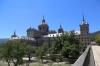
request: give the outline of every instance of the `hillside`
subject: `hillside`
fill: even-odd
[[[90,33],[91,37],[91,39],[92,41],[94,37],[98,34],[100,34],[100,31],[95,31],[97,32]]]
[[[0,44],[7,42],[9,39],[10,38],[1,38],[0,40]]]

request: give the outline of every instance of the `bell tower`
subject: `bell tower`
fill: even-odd
[[[82,24],[81,22],[80,27],[81,39],[84,44],[85,47],[89,45],[90,43],[90,36],[89,29],[89,25],[86,21],[85,23],[84,15],[83,13],[82,20]]]

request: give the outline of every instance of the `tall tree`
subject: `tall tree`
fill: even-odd
[[[43,43],[43,45],[37,48],[36,52],[35,52],[38,57],[40,57],[40,58],[43,63],[43,56],[46,55],[47,47],[47,43]]]
[[[12,49],[13,47],[12,56],[12,60],[15,66],[19,65],[17,64],[22,64],[23,62],[22,58],[25,56],[26,52],[26,43],[22,43],[19,41],[11,41],[13,42],[12,47],[13,45]],[[15,62],[15,60],[16,60],[16,61]]]
[[[35,53],[36,48],[37,47],[33,46],[28,45],[26,48],[26,53],[28,56],[30,62],[32,60],[30,59],[32,54]]]
[[[51,46],[50,51],[52,54],[57,54],[61,53],[62,48],[64,43],[64,41],[68,40],[69,36],[69,33],[67,32],[64,33],[64,32],[60,35],[62,36],[53,37],[54,42]]]
[[[25,50],[26,52],[25,46],[26,48],[26,44],[24,43],[19,42],[21,41],[8,41],[7,43],[3,44],[3,48],[1,50],[2,53],[1,58],[6,61],[8,62],[8,66],[11,64],[9,64],[11,60],[14,64],[14,66],[18,66],[16,65],[20,64],[20,62],[24,61],[22,59],[25,54],[26,54]]]
[[[1,54],[0,53],[1,60],[3,60],[7,62],[8,62],[8,66],[10,66],[11,59],[12,57],[12,53],[13,49],[12,48],[12,44],[11,46],[12,42],[11,41],[7,41],[9,42],[2,44],[2,49],[0,50]]]
[[[71,47],[70,49],[70,45],[69,41],[64,41],[63,47],[61,51],[61,54],[66,58],[70,57],[69,56],[69,54]]]

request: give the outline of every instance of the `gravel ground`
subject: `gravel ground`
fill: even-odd
[[[37,62],[33,62],[28,65],[30,66],[39,66],[39,64],[42,66],[49,66],[50,63],[48,63],[42,64]],[[60,62],[59,64],[62,66],[71,66],[71,64],[64,62]],[[7,62],[0,61],[0,66],[8,66],[7,63]],[[59,63],[54,62],[53,61],[52,66],[58,66],[58,64]],[[21,66],[27,66],[28,63],[26,63],[22,65],[18,65]],[[35,61],[36,59],[37,58],[33,57],[30,59]],[[10,66],[14,66],[13,63],[10,63]],[[28,60],[28,58],[23,58],[23,60]],[[43,62],[46,62],[48,60],[43,60]]]

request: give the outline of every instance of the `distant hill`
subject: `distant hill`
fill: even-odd
[[[7,42],[9,39],[10,38],[0,38],[0,44]]]
[[[91,39],[92,41],[94,37],[98,34],[100,34],[100,31],[95,31],[97,32],[90,33],[91,37]]]

